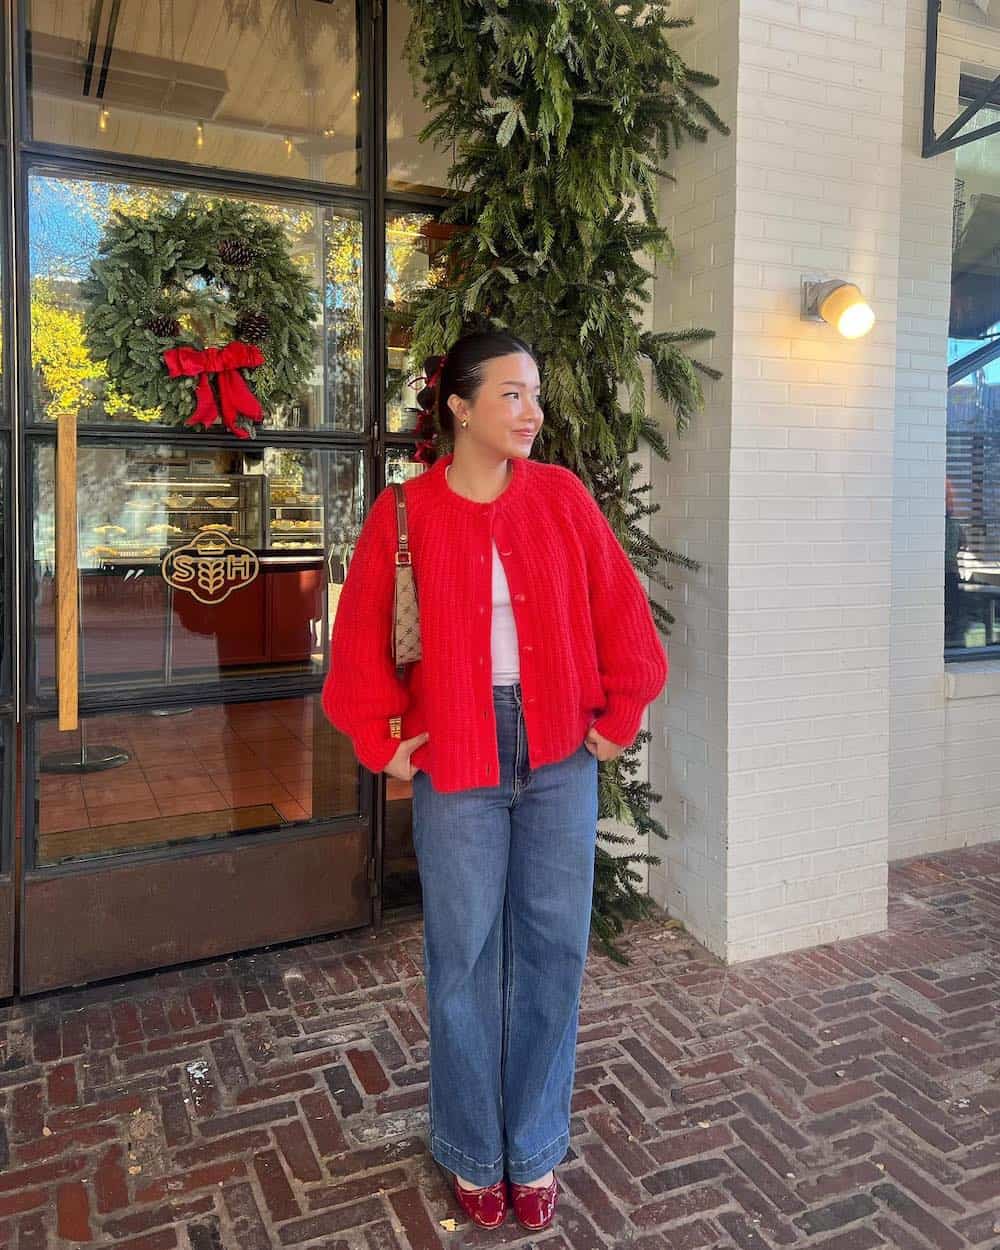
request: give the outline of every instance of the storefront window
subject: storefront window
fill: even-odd
[[[957,147],[953,224],[953,253],[949,339],[949,374],[945,500],[945,650],[953,655],[1000,647],[1000,136],[994,135]],[[1000,122],[1000,110],[983,108],[970,125],[981,127]]]
[[[35,861],[38,866],[219,838],[350,815],[359,809],[359,770],[349,743],[327,723],[318,696],[260,702],[222,704],[170,711],[94,716],[84,720],[79,731],[65,734],[48,721],[35,728]]]
[[[386,228],[386,413],[387,429],[392,432],[405,432],[414,430],[418,414],[415,397],[424,384],[414,382],[422,363],[412,359],[410,353],[412,312],[408,304],[418,291],[435,285],[443,271],[439,257],[445,244],[454,234],[455,226],[438,222],[434,216],[425,212],[387,213]]]
[[[0,542],[0,698],[10,698],[12,684],[11,662],[12,658],[11,617],[9,610],[8,595],[11,591],[10,580],[10,571],[7,567],[7,546]],[[8,435],[1,435],[0,440],[0,534],[11,532],[12,517],[8,502]]]
[[[443,150],[430,143],[420,143],[418,136],[431,119],[423,104],[420,91],[415,89],[406,59],[406,43],[412,17],[412,9],[407,0],[388,0],[388,61],[386,138],[387,146],[387,185],[390,190],[439,194],[447,187],[449,168],[456,158],[451,148]]]
[[[88,4],[48,0],[30,0],[28,7],[29,128],[33,139],[63,146],[123,153],[152,161],[165,161],[356,186],[361,173],[358,20],[364,5],[310,1],[296,4],[285,0],[170,0],[153,7],[142,0],[93,0]]]
[[[0,873],[5,874],[12,872],[13,831],[15,822],[14,803],[5,803],[3,812],[0,812]],[[0,778],[8,789],[13,778],[14,762],[8,755],[9,743],[16,740],[12,714],[8,713],[0,719]]]
[[[385,471],[387,484],[392,483],[402,483],[420,475],[426,469],[423,464],[412,460],[412,449],[390,448],[386,454],[386,467]]]
[[[7,425],[9,420],[7,388],[5,372],[10,358],[10,346],[7,341],[8,325],[6,315],[10,296],[9,287],[9,275],[6,264],[6,248],[0,245],[0,424]],[[0,238],[5,238],[7,234],[7,207],[6,198],[0,208]],[[7,152],[0,152],[0,176],[5,186],[7,182]]]
[[[81,690],[165,687],[230,678],[279,678],[324,673],[334,608],[363,516],[363,460],[359,451],[322,451],[236,446],[226,450],[168,445],[97,446],[82,444],[79,450],[77,488]],[[34,445],[32,459],[33,573],[33,641],[36,690],[51,697],[55,680],[55,451],[48,441]]]
[[[153,185],[37,174],[29,179],[29,234],[33,420],[50,423],[61,412],[74,411],[80,422],[151,426],[178,425],[195,412],[194,380],[170,378],[165,353],[179,347],[222,347],[235,339],[245,339],[260,348],[264,363],[244,373],[264,412],[257,429],[333,429],[356,432],[363,429],[362,225],[355,211],[296,201],[247,200],[217,195],[189,194]],[[133,330],[113,325],[96,340],[92,330],[96,310],[90,280],[101,267],[110,231],[124,222],[140,231],[179,212],[182,205],[211,219],[217,205],[239,209],[268,239],[269,252],[240,252],[239,240],[223,239],[211,255],[199,254],[200,234],[156,235],[151,254],[164,258],[162,273],[117,277],[116,297],[134,305]],[[279,265],[294,269],[294,293],[303,298],[293,323],[303,345],[293,368],[285,329],[293,313],[276,314],[274,292],[254,303],[254,290],[266,282],[282,283]],[[150,394],[162,381],[175,408],[165,412]],[[132,358],[142,360],[141,391],[133,388]]]

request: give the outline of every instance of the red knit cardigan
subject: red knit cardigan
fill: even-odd
[[[496,542],[509,585],[517,635],[529,768],[561,761],[580,747],[590,726],[618,746],[632,745],[647,705],[664,689],[669,664],[643,587],[602,511],[578,477],[565,467],[516,458],[507,488],[490,504],[472,501],[454,491],[444,477],[454,453],[439,458],[429,470],[405,483],[410,545],[419,605],[423,656],[398,679],[391,654],[397,516],[391,487],[386,487],[373,503],[358,540],[339,599],[331,641],[331,663],[321,698],[330,722],[351,738],[358,760],[372,771],[382,771],[400,744],[390,734],[389,717],[401,715],[403,739],[428,731],[430,736],[411,756],[413,766],[425,770],[440,793],[501,784],[491,667],[492,541]]]

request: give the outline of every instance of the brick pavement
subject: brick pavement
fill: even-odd
[[[268,1247],[357,1250],[510,1244],[566,1250],[805,1246],[838,1250],[1000,1248],[1000,848],[996,845],[898,864],[892,869],[890,932],[726,969],[689,938],[650,920],[629,930],[627,968],[592,952],[584,991],[571,1150],[558,1169],[564,1188],[554,1227],[531,1239],[512,1218],[494,1234],[466,1224],[424,1142],[427,1046],[420,919],[394,921],[376,938],[342,937],[10,1005],[0,1012],[0,1247],[22,1250],[93,1244],[128,1250],[263,1250]]]

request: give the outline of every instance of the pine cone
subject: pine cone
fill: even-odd
[[[218,250],[219,255],[224,263],[235,268],[247,268],[257,259],[257,250],[251,245],[240,239],[227,239],[220,244]]]
[[[238,340],[253,343],[262,342],[270,332],[271,323],[270,318],[266,313],[259,311],[249,311],[242,314],[237,321],[235,327],[235,335]]]
[[[181,328],[177,319],[169,314],[156,314],[146,323],[146,327],[159,338],[173,338],[178,336]]]

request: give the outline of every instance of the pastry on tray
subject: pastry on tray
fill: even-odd
[[[232,525],[223,523],[210,523],[199,526],[199,533],[207,532],[234,533],[234,528]]]
[[[124,527],[112,524],[105,524],[93,527],[94,532],[107,536],[115,534],[125,535],[128,531]]]
[[[209,496],[204,500],[212,507],[218,509],[225,509],[232,510],[239,502],[239,497],[231,497]]]
[[[194,496],[169,495],[163,498],[163,504],[172,509],[183,510],[191,507],[196,501]]]
[[[147,526],[145,532],[151,535],[179,535],[183,533],[182,529],[176,526],[165,523],[158,523]]]

